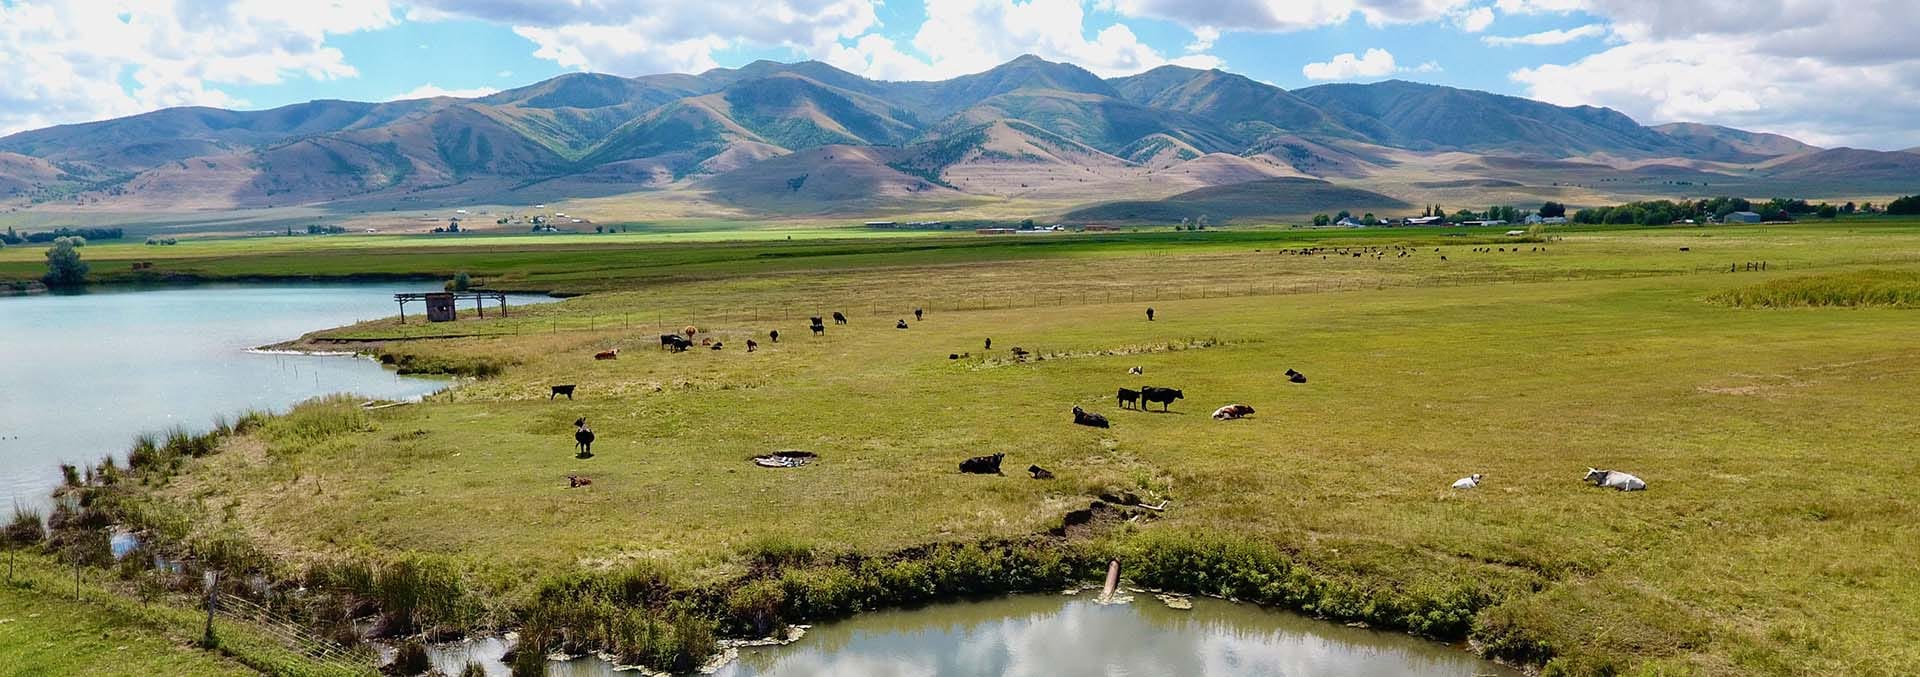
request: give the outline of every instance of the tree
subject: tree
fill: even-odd
[[[1894,200],[1886,205],[1886,213],[1892,215],[1909,215],[1920,214],[1920,195],[1914,196],[1905,196]]]
[[[1316,214],[1312,219],[1312,225],[1319,227],[1323,227],[1329,225],[1332,221],[1330,216],[1324,213]]]
[[[1369,212],[1363,215],[1361,220],[1364,225],[1377,225],[1378,221],[1376,217],[1373,213]]]
[[[57,238],[45,254],[47,261],[47,272],[42,281],[50,287],[75,286],[84,284],[89,267],[82,259],[73,238]]]
[[[1564,204],[1551,201],[1548,201],[1543,203],[1538,212],[1543,218],[1566,217],[1566,208]]]
[[[1816,208],[1816,214],[1819,218],[1828,219],[1836,218],[1840,209],[1830,204],[1823,203]]]
[[[446,289],[450,291],[465,291],[471,288],[471,279],[468,273],[463,271],[457,273],[446,285]]]
[[[1340,210],[1334,218],[1335,222],[1346,220],[1351,218],[1351,213],[1347,210]]]
[[[1845,214],[1852,214],[1857,211],[1857,207],[1854,202],[1848,201],[1839,208],[1840,213]]]

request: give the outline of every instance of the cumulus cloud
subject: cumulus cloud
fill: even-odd
[[[1204,27],[1227,30],[1271,32],[1291,32],[1344,23],[1357,14],[1368,24],[1376,26],[1434,21],[1465,12],[1471,0],[1215,0],[1207,2],[1194,2],[1190,0],[1113,0],[1112,7],[1124,15],[1173,21],[1189,28]],[[1485,18],[1489,23],[1493,17],[1489,14]]]
[[[1483,31],[1491,25],[1495,19],[1493,8],[1484,6],[1468,9],[1455,15],[1455,24],[1465,32],[1475,33]]]
[[[1651,0],[1517,0],[1516,11],[1581,11],[1607,20],[1616,45],[1571,62],[1520,69],[1510,75],[1530,96],[1565,105],[1587,104],[1613,107],[1646,122],[1699,121],[1786,134],[1817,144],[1895,149],[1920,143],[1920,129],[1912,122],[1920,118],[1920,43],[1906,38],[1920,29],[1920,15],[1907,0],[1860,0],[1844,3],[1816,0],[1773,0],[1765,3],[1730,0],[1702,0],[1682,7]],[[1834,105],[1834,94],[1839,91],[1871,93],[1867,103]]]
[[[336,0],[325,3],[280,2],[273,0],[25,0],[0,3],[0,61],[8,75],[0,80],[0,133],[133,114],[167,106],[196,105],[235,107],[246,103],[219,89],[220,85],[265,85],[299,77],[327,80],[358,75],[339,50],[326,44],[327,36],[391,26],[396,16],[386,0]]]
[[[819,53],[820,58],[838,67],[882,79],[936,79],[984,71],[1025,53],[1073,63],[1103,76],[1130,74],[1172,63],[1201,69],[1223,66],[1221,59],[1200,52],[1170,58],[1146,44],[1123,22],[1100,27],[1090,40],[1086,34],[1090,27],[1085,8],[1078,0],[926,0],[926,18],[910,41],[914,56],[890,39],[873,33],[861,37],[850,46],[836,45]]]
[[[1597,24],[1589,24],[1569,29],[1556,29],[1518,36],[1488,36],[1481,38],[1485,44],[1493,46],[1542,46],[1561,45],[1581,39],[1605,35],[1606,28]]]
[[[1352,53],[1344,53],[1336,55],[1327,62],[1307,63],[1302,69],[1303,75],[1312,80],[1347,80],[1380,77],[1394,73],[1397,69],[1393,55],[1385,49],[1372,48],[1357,56]]]
[[[449,97],[467,99],[484,97],[499,92],[498,88],[486,87],[455,89],[446,89],[430,83],[426,83],[406,92],[389,97],[385,100],[390,101],[443,97]]]
[[[507,24],[518,34],[536,44],[535,56],[572,68],[627,75],[669,72],[696,72],[718,66],[714,52],[732,47],[788,48],[811,55],[826,52],[843,39],[853,39],[878,26],[874,0],[740,0],[719,8],[710,3],[675,0],[597,0],[589,2],[557,2],[550,0],[416,0],[407,17],[418,20],[469,18]]]

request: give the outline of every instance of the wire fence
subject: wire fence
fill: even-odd
[[[227,593],[219,593],[216,598],[215,610],[218,615],[234,621],[243,622],[321,665],[344,674],[378,674],[374,657],[367,652],[356,652],[310,632],[293,620],[245,598]]]

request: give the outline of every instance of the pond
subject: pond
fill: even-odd
[[[1078,596],[1026,595],[862,614],[846,620],[814,626],[800,640],[787,645],[741,649],[739,658],[714,673],[722,677],[849,675],[871,677],[1007,675],[1115,677],[1133,675],[1226,676],[1230,675],[1453,676],[1491,675],[1517,677],[1523,673],[1467,654],[1462,648],[1394,633],[1347,627],[1290,613],[1211,599],[1194,599],[1192,610],[1173,610],[1150,595],[1137,595],[1130,604],[1101,605],[1085,591]],[[493,675],[508,674],[498,659],[506,651],[503,640],[489,639],[436,648],[433,652],[437,668],[454,675],[472,658]],[[604,662],[589,658],[549,662],[549,675],[578,677],[627,675]]]
[[[433,290],[430,283],[221,285],[0,298],[0,514],[15,504],[46,507],[48,492],[60,482],[59,463],[93,464],[109,453],[122,457],[136,435],[179,426],[194,432],[207,429],[217,415],[232,416],[249,409],[279,410],[314,396],[343,392],[383,399],[414,399],[447,387],[447,380],[401,376],[370,360],[352,357],[252,353],[248,349],[297,337],[307,332],[395,314],[392,293]],[[545,297],[514,298],[515,304]]]

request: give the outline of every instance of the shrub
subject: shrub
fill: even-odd
[[[47,537],[41,513],[35,509],[16,506],[4,532],[0,532],[0,537],[9,548],[23,548],[39,544]]]

